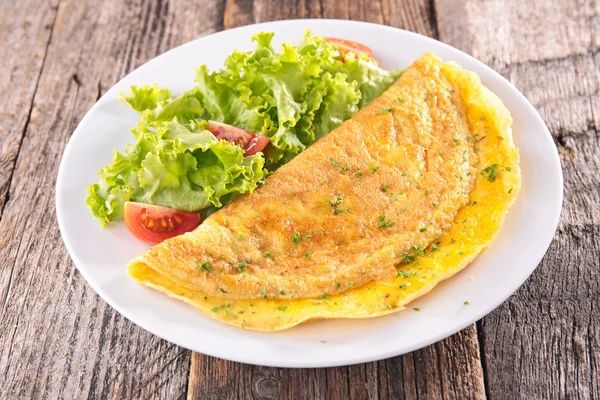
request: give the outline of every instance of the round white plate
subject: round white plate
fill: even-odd
[[[558,154],[548,129],[534,108],[522,94],[495,71],[465,53],[432,39],[395,28],[359,22],[331,20],[297,20],[273,22],[242,27],[207,36],[176,48],[150,61],[121,80],[97,102],[79,124],[66,148],[60,167],[56,187],[57,218],[66,247],[81,274],[100,296],[125,317],[147,330],[171,342],[195,351],[230,360],[253,364],[283,367],[325,367],[374,361],[406,353],[438,341],[464,328],[490,312],[517,290],[538,265],[552,240],[558,222],[562,201],[562,175]],[[514,138],[521,153],[522,189],[498,237],[489,249],[464,270],[412,304],[407,310],[388,316],[365,320],[334,320],[310,322],[283,332],[263,333],[242,330],[213,320],[185,304],[133,282],[126,273],[126,262],[148,247],[132,236],[120,221],[102,229],[85,205],[86,187],[97,180],[96,172],[111,161],[113,149],[123,150],[126,143],[134,141],[128,130],[137,123],[139,115],[118,99],[119,93],[127,91],[130,86],[157,83],[177,94],[193,86],[194,68],[203,63],[216,70],[234,49],[252,50],[251,34],[261,31],[274,31],[276,46],[285,41],[297,44],[308,27],[315,34],[356,40],[372,48],[376,59],[386,68],[406,67],[428,50],[445,60],[452,60],[479,74],[484,84],[499,96],[512,113]],[[413,311],[411,307],[420,307],[420,312]]]

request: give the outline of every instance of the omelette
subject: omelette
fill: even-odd
[[[211,317],[232,325],[259,331],[272,331],[285,329],[312,319],[373,317],[403,310],[410,301],[425,294],[438,283],[460,271],[488,246],[498,233],[506,213],[516,198],[520,185],[519,155],[512,138],[510,113],[498,98],[481,83],[477,75],[427,53],[415,61],[385,93],[274,173],[254,193],[240,197],[210,216],[194,231],[162,242],[131,261],[127,270],[136,281],[190,304]]]

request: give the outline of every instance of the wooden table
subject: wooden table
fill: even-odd
[[[400,398],[600,398],[600,95],[600,3],[596,0],[434,0],[298,0],[294,1],[242,0],[129,0],[0,0],[0,143],[0,398],[251,398]],[[564,208],[556,237],[541,265],[517,293],[487,317],[450,338],[413,353],[383,361],[347,367],[323,369],[282,369],[247,366],[193,353],[158,338],[130,323],[99,298],[77,271],[63,245],[55,219],[54,188],[58,165],[67,141],[81,118],[107,89],[131,70],[172,47],[217,31],[251,23],[288,18],[333,18],[363,20],[403,28],[433,37],[472,54],[504,75],[530,99],[550,128],[561,157],[565,179]],[[403,51],[390,43],[389,51]]]

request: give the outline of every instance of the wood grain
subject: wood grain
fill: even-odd
[[[223,9],[213,3],[131,1],[126,3],[115,0],[102,2],[90,1],[60,1],[57,7],[47,9],[44,2],[38,2],[40,17],[34,4],[23,4],[25,10],[11,9],[0,14],[2,18],[12,13],[17,18],[12,25],[2,25],[2,29],[11,29],[19,24],[51,24],[42,31],[52,31],[47,46],[41,38],[28,39],[26,35],[44,36],[35,30],[24,35],[23,44],[40,53],[44,62],[32,60],[15,61],[14,83],[9,86],[24,103],[34,91],[33,103],[22,107],[32,111],[10,121],[16,125],[3,140],[13,143],[22,142],[18,151],[7,145],[7,154],[18,154],[6,206],[0,222],[0,281],[2,285],[2,310],[0,325],[0,399],[31,398],[183,398],[186,392],[190,353],[158,338],[131,324],[102,301],[86,283],[75,269],[63,246],[55,220],[54,199],[54,183],[59,161],[67,141],[78,122],[105,90],[138,65],[176,45],[221,28],[221,24],[197,24],[199,20],[219,21]],[[32,21],[21,15],[33,10]],[[186,12],[171,13],[171,6]],[[30,74],[36,82],[24,82]],[[6,94],[0,93],[4,105]],[[26,58],[27,47],[21,55]]]
[[[537,1],[533,4],[515,0],[465,1],[456,12],[456,1],[437,1],[441,39],[470,53],[497,69],[520,89],[538,110],[548,125],[558,147],[564,174],[564,204],[557,235],[544,259],[532,276],[514,296],[482,321],[480,327],[488,393],[490,398],[600,398],[600,199],[600,104],[598,75],[600,71],[598,39],[599,2]],[[467,18],[460,24],[451,24],[452,13],[460,13]]]
[[[16,2],[13,7],[0,7],[0,55],[2,55],[2,68],[0,68],[0,219],[5,204],[14,169],[16,159],[29,121],[33,98],[38,86],[40,73],[46,54],[56,14],[56,6],[57,0],[45,2],[37,6],[38,0]],[[6,283],[2,281],[2,288],[6,287]]]
[[[0,85],[0,398],[253,398],[257,399],[468,398],[600,398],[600,80],[600,3],[596,0],[403,0],[346,1],[322,0],[132,0],[128,1],[0,0],[0,54],[3,58]],[[106,89],[143,62],[177,45],[209,33],[251,23],[290,18],[335,18],[361,20],[399,27],[437,38],[476,56],[506,76],[529,98],[547,123],[559,148],[565,181],[564,207],[556,239],[538,269],[517,293],[484,320],[439,343],[404,356],[355,366],[323,369],[277,369],[233,363],[189,352],[159,339],[130,323],[104,303],[78,274],[64,248],[55,222],[54,181],[62,151],[77,123]]]

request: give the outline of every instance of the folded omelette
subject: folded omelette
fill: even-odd
[[[477,75],[449,62],[443,62],[431,54],[426,54],[414,62],[384,94],[270,176],[264,185],[251,194],[240,197],[208,218],[194,231],[165,241],[131,260],[128,271],[139,282],[192,305],[209,316],[229,324],[255,330],[270,331],[285,329],[311,319],[372,317],[403,310],[409,302],[431,290],[436,284],[460,271],[494,239],[519,190],[520,183],[519,156],[512,139],[510,114],[500,100],[481,84]]]

